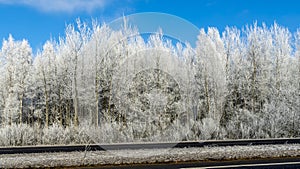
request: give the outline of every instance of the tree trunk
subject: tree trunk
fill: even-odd
[[[43,74],[44,88],[44,92],[45,96],[44,94],[45,100],[45,107],[46,105],[45,112],[45,127],[48,128],[49,124],[49,102],[48,97],[49,99],[47,88],[47,82],[46,80],[45,73],[43,70]]]
[[[206,104],[206,113],[205,117],[209,114],[210,110],[210,103],[209,94],[208,79],[207,80],[208,76],[207,78],[207,72],[205,72],[205,90]]]
[[[98,127],[99,125],[99,94],[98,96],[99,86],[98,73],[96,73],[95,84],[95,101],[96,99],[95,104],[95,120],[94,118],[95,122],[95,126]]]
[[[78,127],[78,110],[79,112],[78,103],[79,105],[78,100],[78,95],[77,80],[78,63],[78,56],[76,53],[75,58],[75,67],[73,80],[74,82],[74,123],[75,127]]]
[[[62,117],[63,119],[62,114],[62,106],[61,91],[61,87],[59,90],[59,123],[61,128],[63,126],[63,122],[62,119],[63,121]]]
[[[65,120],[66,126],[69,126],[70,124],[70,120],[71,122],[70,117],[70,105],[69,101],[66,101],[66,108],[65,106],[66,111],[66,115]]]
[[[19,112],[19,124],[21,124],[23,120],[22,117],[23,103],[23,94],[21,94],[20,99]]]
[[[252,84],[251,88],[252,92],[251,90],[252,94],[251,93],[252,97],[251,95],[252,98],[252,112],[255,113],[256,111],[255,107],[256,99],[256,90],[255,92],[256,78],[257,71],[256,58],[254,51],[252,54],[252,64],[253,68],[252,77]]]

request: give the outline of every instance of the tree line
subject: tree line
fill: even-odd
[[[121,136],[109,136],[107,129],[119,131],[111,135],[124,135],[131,137],[124,140],[144,140],[153,136],[162,130],[166,131],[164,135],[158,135],[148,140],[178,136],[177,139],[190,140],[194,139],[255,138],[298,137],[300,133],[300,30],[292,34],[288,29],[275,23],[269,27],[264,24],[260,26],[256,23],[241,30],[234,27],[227,27],[223,32],[219,32],[217,28],[200,29],[196,48],[188,44],[176,43],[165,39],[161,30],[146,38],[141,36],[136,28],[129,26],[125,26],[120,30],[113,30],[107,25],[94,22],[90,25],[77,20],[76,24],[71,24],[66,27],[65,35],[57,40],[50,40],[46,42],[41,50],[34,54],[27,40],[16,40],[10,35],[3,42],[0,54],[0,105],[1,137],[5,137],[9,128],[25,127],[30,129],[23,131],[43,131],[43,136],[57,128],[64,131],[71,128],[78,131],[83,128],[91,128],[107,138],[110,142],[119,141]],[[43,143],[37,141],[29,144]],[[141,117],[135,121],[136,116]],[[91,133],[84,136],[90,137]],[[6,144],[15,144],[11,142]]]

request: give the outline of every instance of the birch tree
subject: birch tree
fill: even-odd
[[[3,41],[2,52],[4,66],[5,72],[6,89],[8,92],[7,98],[10,100],[5,102],[4,114],[7,123],[12,124],[12,122],[16,122],[16,118],[18,119],[18,123],[22,123],[23,119],[22,120],[23,114],[23,104],[25,91],[27,86],[26,81],[29,75],[29,70],[32,63],[32,52],[30,46],[26,40],[20,41],[15,41],[11,35],[10,35],[8,39]],[[18,115],[15,114],[18,112]]]
[[[40,83],[41,87],[43,90],[45,110],[45,127],[48,127],[50,121],[49,116],[55,112],[50,112],[52,111],[54,106],[52,105],[51,104],[52,97],[54,93],[55,88],[57,87],[55,83],[57,77],[56,76],[56,55],[53,43],[49,41],[48,40],[43,47],[43,49],[42,53],[38,55],[35,59],[35,62],[37,62],[36,67],[36,73],[38,76],[36,80],[38,81],[37,83],[41,82]],[[54,116],[56,115],[51,115]]]
[[[224,46],[217,29],[213,28],[209,28],[207,34],[205,32],[202,28],[199,35],[196,49],[197,53],[197,68],[196,81],[198,84],[199,89],[198,89],[200,101],[199,118],[201,119],[206,117],[210,117],[216,119],[220,119],[220,115],[222,114],[222,107],[223,97],[226,91],[225,83],[226,85],[225,72],[226,60],[225,55]]]
[[[80,79],[79,68],[80,64],[79,61],[83,59],[84,46],[87,42],[88,38],[88,29],[86,24],[84,23],[82,24],[79,19],[78,21],[77,19],[77,31],[73,25],[68,25],[66,29],[66,35],[65,44],[68,48],[69,54],[69,56],[71,60],[70,64],[72,69],[71,75],[72,77],[72,88],[74,112],[74,115],[73,122],[76,127],[79,123],[78,119],[79,111],[79,89],[78,84]]]
[[[226,64],[225,69],[226,73],[227,91],[228,91],[224,105],[224,112],[221,118],[221,126],[225,126],[233,116],[237,113],[239,109],[244,107],[244,97],[242,92],[243,82],[245,81],[243,72],[244,73],[245,69],[243,66],[244,59],[243,59],[245,52],[245,46],[242,39],[240,31],[236,28],[231,28],[227,27],[223,33],[222,38],[224,45],[226,56]]]

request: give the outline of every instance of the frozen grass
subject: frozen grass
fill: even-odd
[[[180,162],[189,161],[221,160],[243,159],[264,158],[287,157],[291,157],[300,156],[300,144],[286,144],[284,145],[272,145],[250,146],[217,147],[189,148],[177,149],[179,148],[160,150],[162,149],[140,150],[98,151],[84,152],[56,153],[30,154],[22,154],[0,155],[0,168],[29,168],[33,167],[37,168],[42,167],[66,167],[101,165],[110,165],[148,163]]]

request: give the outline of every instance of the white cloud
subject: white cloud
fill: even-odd
[[[49,12],[66,12],[71,13],[77,11],[83,11],[90,12],[96,9],[101,9],[105,7],[108,3],[112,1],[113,0],[0,0],[0,4],[17,5],[23,5],[30,6],[42,11]]]

